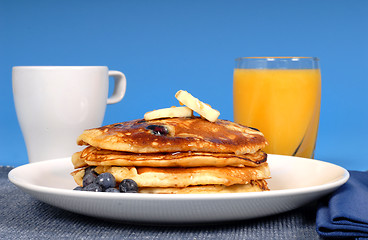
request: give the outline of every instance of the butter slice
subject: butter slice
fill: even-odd
[[[191,109],[187,107],[176,107],[174,106],[170,108],[165,108],[152,111],[145,113],[144,118],[144,119],[148,121],[149,120],[165,118],[184,117],[192,117],[193,113],[192,109]]]
[[[175,95],[175,96],[181,104],[183,104],[189,108],[196,112],[201,116],[211,122],[215,122],[218,118],[220,114],[220,112],[214,109],[209,105],[205,103],[194,97],[189,93],[187,91],[179,90]]]

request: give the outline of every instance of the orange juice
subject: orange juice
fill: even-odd
[[[303,157],[312,158],[314,151],[318,128],[320,108],[321,90],[321,77],[319,69],[244,69],[236,68],[234,71],[234,84],[233,88],[234,102],[234,121],[244,125],[254,127],[263,132],[269,143],[264,152],[277,154],[298,156]]]

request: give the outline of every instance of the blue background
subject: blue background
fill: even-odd
[[[232,77],[235,58],[247,56],[315,56],[320,58],[322,77],[322,99],[320,125],[315,158],[337,164],[349,169],[368,170],[368,160],[366,155],[368,130],[367,124],[368,28],[368,1],[358,0],[255,1],[230,1],[206,0],[166,1],[162,0],[108,1],[54,1],[50,0],[26,1],[0,0],[0,126],[1,130],[0,145],[0,165],[18,166],[27,163],[27,154],[14,109],[11,81],[11,67],[19,65],[106,65],[112,70],[119,70],[125,73],[128,82],[126,95],[122,102],[107,107],[104,124],[140,118],[146,111],[178,104],[173,94],[180,89],[184,89],[221,111],[221,118],[233,120],[232,97]]]

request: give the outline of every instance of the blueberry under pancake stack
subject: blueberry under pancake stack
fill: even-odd
[[[243,126],[226,120],[216,119],[209,120],[204,117],[196,117],[189,111],[190,115],[173,114],[171,109],[163,111],[170,114],[163,114],[159,111],[152,112],[155,117],[122,122],[84,131],[77,141],[78,145],[87,145],[83,151],[75,153],[72,158],[73,165],[76,169],[72,174],[77,184],[82,187],[84,175],[92,169],[98,175],[109,173],[115,177],[117,187],[124,179],[131,179],[137,184],[139,193],[166,193],[170,194],[250,192],[268,190],[266,179],[270,178],[270,173],[267,162],[267,154],[261,150],[268,144],[262,133],[256,129]],[[181,113],[184,107],[172,108]]]

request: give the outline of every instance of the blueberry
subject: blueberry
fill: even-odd
[[[83,191],[88,191],[97,192],[101,192],[103,191],[102,187],[98,184],[94,183],[92,183],[90,184],[85,187],[83,187]]]
[[[85,171],[85,175],[92,172],[93,173],[97,175],[99,175],[93,170],[97,167],[93,166],[90,166],[86,168]]]
[[[104,190],[110,188],[114,188],[116,185],[116,181],[114,176],[110,173],[106,172],[107,173],[103,173],[99,175],[98,175],[95,182],[100,185],[101,185]]]
[[[104,191],[106,192],[113,192],[120,193],[120,191],[116,188],[109,188]]]
[[[165,136],[169,134],[169,133],[168,129],[164,126],[160,125],[150,125],[145,128],[151,130],[151,133],[157,136]]]
[[[83,180],[83,187],[85,187],[95,182],[96,178],[97,178],[97,174],[93,171],[91,172],[90,172],[84,175]]]
[[[72,190],[76,190],[79,191],[83,190],[83,187],[79,186],[76,187]]]
[[[134,180],[130,179],[125,179],[119,184],[119,188],[120,192],[125,193],[137,193],[138,191],[138,186],[136,182]]]

